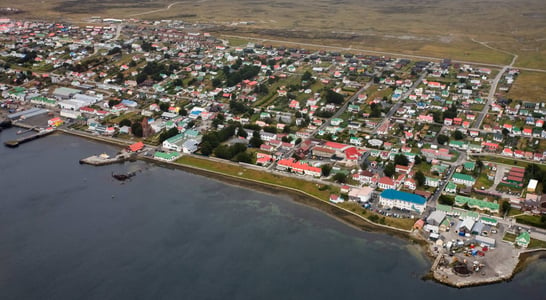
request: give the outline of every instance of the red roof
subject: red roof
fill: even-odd
[[[346,158],[350,160],[354,160],[358,159],[359,155],[359,153],[356,147],[351,147],[345,150],[345,152]]]
[[[392,179],[386,176],[380,178],[378,183],[381,184],[389,185],[393,186],[395,183]]]
[[[324,146],[327,147],[334,149],[336,149],[340,150],[348,146],[349,145],[334,142],[328,141],[327,141]]]
[[[135,152],[141,150],[144,146],[143,142],[140,141],[140,142],[135,143],[129,146],[129,150],[132,152]]]

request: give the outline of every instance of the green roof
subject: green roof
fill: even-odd
[[[493,224],[495,225],[499,222],[495,219],[490,217],[481,217],[480,219],[485,223]]]
[[[164,153],[166,152],[155,152],[154,155],[155,158],[159,158],[167,160],[171,160],[176,158],[180,156],[180,153],[176,152]]]
[[[469,162],[466,162],[463,164],[464,168],[470,170],[474,170],[476,164],[474,163],[476,162],[467,161]]]
[[[449,181],[445,188],[445,190],[456,190],[457,186],[456,184],[451,181]]]
[[[515,239],[517,240],[515,240],[518,245],[528,245],[530,242],[530,235],[529,233],[524,231]]]
[[[184,139],[184,135],[185,134],[181,133],[179,134],[178,134],[166,140],[170,143],[173,144],[174,144],[178,142],[179,142]]]
[[[472,176],[460,173],[454,173],[452,178],[454,179],[458,179],[464,181],[468,181],[475,182],[475,180]]]
[[[483,210],[487,210],[493,212],[498,212],[499,208],[499,204],[482,200],[477,199],[458,195],[459,196],[455,196],[455,204],[459,206],[463,206],[467,203],[469,207],[473,208],[477,208]]]
[[[37,96],[35,97],[34,97],[30,100],[51,104],[56,104],[56,100],[52,99],[42,96]]]
[[[461,147],[466,143],[462,141],[451,140],[453,141],[450,141],[449,145],[452,146],[457,146]]]
[[[437,204],[436,209],[437,210],[445,212],[450,212],[452,211],[452,207],[447,205],[439,204]]]

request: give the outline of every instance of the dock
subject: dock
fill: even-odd
[[[78,162],[81,164],[86,164],[96,166],[101,166],[119,163],[129,160],[133,156],[129,153],[125,153],[125,152],[117,155],[113,157],[109,157],[108,155],[104,154],[99,155],[95,155],[85,158],[82,159]]]
[[[4,142],[5,146],[13,148],[17,147],[21,144],[46,136],[56,131],[54,130],[56,129],[47,129],[37,132],[37,133],[14,140]]]

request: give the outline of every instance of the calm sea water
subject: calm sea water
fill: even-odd
[[[546,260],[533,264],[511,282],[469,289],[453,289],[419,278],[431,266],[417,248],[402,240],[385,235],[358,231],[316,210],[294,203],[287,197],[256,192],[180,171],[163,168],[141,162],[102,167],[79,165],[78,160],[83,157],[104,152],[114,155],[116,148],[70,136],[54,135],[10,149],[0,146],[0,299],[376,299],[433,299],[546,299]],[[137,171],[137,176],[123,184],[112,179],[111,172]],[[15,136],[15,128],[0,133],[2,142]]]

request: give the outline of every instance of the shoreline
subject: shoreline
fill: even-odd
[[[193,166],[173,162],[159,161],[152,158],[139,155],[136,159],[166,168],[179,170],[202,176],[240,187],[276,195],[280,193],[287,196],[296,203],[319,210],[327,215],[340,221],[351,227],[368,232],[385,233],[398,238],[404,239],[413,244],[418,244],[424,253],[430,260],[432,264],[430,271],[420,277],[424,280],[431,279],[440,284],[455,288],[462,288],[479,286],[511,281],[518,273],[522,271],[533,261],[546,258],[546,249],[534,249],[523,251],[518,255],[516,265],[508,276],[490,278],[486,280],[460,284],[452,281],[443,280],[435,275],[434,265],[438,259],[430,250],[430,242],[416,232],[392,227],[375,223],[351,211],[296,189],[280,185],[258,181],[247,178],[239,177]],[[115,146],[125,147],[131,144],[130,140],[126,142],[115,139],[93,135],[73,130],[60,129],[59,132]]]

